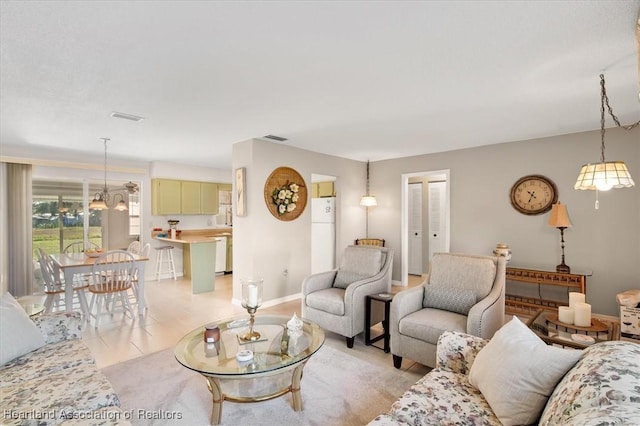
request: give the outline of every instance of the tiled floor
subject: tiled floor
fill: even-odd
[[[149,308],[143,318],[138,318],[134,321],[120,313],[102,317],[98,330],[90,323],[84,330],[83,339],[91,349],[100,368],[172,347],[176,344],[181,337],[190,331],[206,323],[233,316],[246,315],[246,311],[240,306],[232,305],[232,275],[218,275],[216,279],[216,291],[192,295],[189,279],[164,279],[160,281],[150,280],[145,282],[146,289],[145,294]],[[260,310],[263,312],[275,313],[290,316],[295,312],[300,316],[300,301],[296,300]],[[355,349],[380,358],[387,358],[391,366],[391,355],[371,347],[364,346],[362,335],[357,337]],[[327,332],[327,340],[340,340],[335,346],[347,348],[343,337]],[[417,276],[410,276],[409,287],[416,285],[423,281]],[[403,289],[394,287],[394,293]],[[415,368],[425,368],[418,365]]]

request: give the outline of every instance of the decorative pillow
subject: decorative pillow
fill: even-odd
[[[355,272],[343,270],[338,270],[334,282],[333,287],[346,289],[348,285],[352,283],[369,277],[368,275],[359,274]]]
[[[449,287],[430,285],[425,285],[424,292],[423,307],[439,309],[462,314],[467,315],[469,311],[476,303],[476,298],[475,294],[472,290],[463,288]]]
[[[502,327],[478,354],[470,370],[469,381],[475,387],[479,389],[503,425],[526,425],[537,423],[550,395],[558,383],[582,356],[582,351],[562,348],[547,345],[515,316],[511,321]]]
[[[25,311],[13,297],[10,293],[6,292],[0,299],[0,364],[3,365],[12,360],[27,353],[44,346],[45,342],[43,337],[34,323],[29,317]]]
[[[350,284],[356,281],[376,275],[380,271],[382,264],[382,252],[379,248],[358,246],[359,247],[347,247],[342,258],[342,263],[336,275],[333,286],[340,288],[345,288]]]

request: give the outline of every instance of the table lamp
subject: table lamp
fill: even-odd
[[[568,216],[567,207],[559,202],[557,204],[553,204],[549,220],[548,225],[559,229],[561,234],[561,243],[562,259],[561,264],[556,266],[556,271],[562,273],[570,273],[570,267],[565,264],[565,257],[564,250],[565,246],[564,235],[564,229],[572,226]]]

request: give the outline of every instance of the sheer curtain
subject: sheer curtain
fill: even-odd
[[[6,163],[6,172],[5,189],[7,197],[7,230],[8,256],[7,269],[8,291],[16,297],[33,294],[33,266],[32,243],[32,165],[25,164]]]

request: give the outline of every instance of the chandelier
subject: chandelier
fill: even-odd
[[[121,211],[129,210],[122,194],[118,193],[115,194],[112,199],[108,191],[107,180],[107,142],[111,139],[107,138],[101,138],[104,143],[104,186],[102,191],[95,194],[93,199],[89,205],[89,209],[100,210],[107,209],[112,207],[116,210]],[[120,201],[116,202],[119,197]]]
[[[627,167],[623,161],[605,161],[605,104],[608,109],[608,111],[617,126],[629,131],[640,124],[640,120],[628,126],[622,126],[609,104],[609,100],[606,92],[604,75],[600,73],[601,99],[601,161],[597,163],[591,163],[583,165],[573,189],[580,190],[586,190],[607,191],[613,188],[617,188],[634,187],[634,182]],[[596,208],[598,208],[598,203],[596,200]]]

